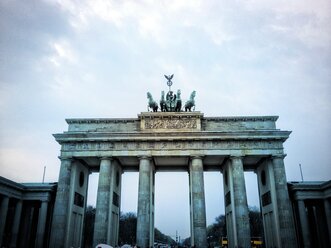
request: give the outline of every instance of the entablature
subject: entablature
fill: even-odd
[[[202,141],[207,140],[268,140],[272,141],[275,140],[284,142],[289,136],[291,132],[289,131],[283,131],[275,130],[273,131],[250,131],[228,132],[170,132],[157,132],[159,133],[151,132],[134,132],[130,133],[128,132],[124,133],[122,132],[112,133],[104,132],[106,133],[94,132],[66,132],[62,134],[54,134],[55,139],[61,144],[67,142],[94,141],[141,141],[139,140],[148,141],[177,140],[177,141],[196,140]]]
[[[138,118],[81,118],[65,119],[69,126],[67,131],[72,132],[88,131],[91,132],[126,132],[124,131],[131,132],[164,132],[207,131],[227,131],[262,130],[276,130],[276,122],[279,116],[250,116],[216,117],[204,117],[203,113],[197,111],[192,112],[143,112],[138,115]]]
[[[188,155],[198,153],[209,155],[218,155],[216,154],[228,155],[236,151],[236,153],[245,155],[252,154],[264,154],[281,153],[282,155],[283,146],[281,141],[277,142],[247,140],[245,141],[228,141],[224,140],[212,141],[204,141],[189,140],[185,141],[130,141],[108,142],[95,142],[88,141],[84,142],[64,143],[61,148],[61,155],[65,154],[68,155],[73,154],[80,155],[84,154],[87,156],[101,156],[100,154],[116,155],[117,156],[137,156],[140,154],[149,153],[157,155],[165,155],[169,156],[178,155]]]

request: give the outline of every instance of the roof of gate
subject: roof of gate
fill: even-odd
[[[93,168],[98,169],[100,157],[107,156],[115,157],[122,166],[123,170],[138,170],[139,156],[150,156],[157,170],[187,170],[191,156],[202,155],[205,170],[220,170],[220,166],[226,162],[230,156],[236,155],[244,156],[244,165],[246,170],[254,169],[255,165],[272,155],[283,155],[283,143],[289,136],[291,132],[277,129],[276,124],[277,116],[247,116],[221,117],[206,117],[200,112],[143,112],[136,118],[114,118],[66,119],[69,126],[67,131],[60,134],[54,134],[55,139],[61,144],[61,157],[73,157]]]

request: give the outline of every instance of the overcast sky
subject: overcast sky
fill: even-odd
[[[167,90],[164,74],[174,74],[173,90],[181,89],[183,100],[187,99],[192,91],[196,89],[196,109],[207,116],[279,115],[277,128],[293,131],[285,145],[287,181],[301,181],[299,166],[301,162],[305,180],[331,180],[330,150],[331,142],[331,2],[327,0],[306,0],[186,1],[173,0],[161,1],[136,1],[62,0],[18,1],[0,0],[0,175],[19,182],[36,182],[42,180],[43,168],[47,165],[46,182],[57,181],[60,163],[58,158],[60,147],[51,135],[67,130],[66,118],[98,118],[135,117],[147,107],[146,91],[150,91],[155,99],[159,99],[161,90]],[[177,229],[182,238],[189,236],[188,173],[156,173],[156,202],[155,225],[163,232],[174,236]],[[205,173],[205,183],[208,225],[212,223],[217,215],[225,213],[221,173]],[[125,173],[123,177],[122,212],[136,212],[138,173]],[[246,183],[250,205],[258,205],[256,179],[254,173],[246,173]],[[95,204],[97,175],[92,175],[90,184],[89,203]]]

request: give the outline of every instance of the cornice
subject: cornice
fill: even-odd
[[[294,191],[317,191],[331,189],[331,180],[327,181],[313,181],[295,182],[288,182],[289,187]]]
[[[223,117],[207,117],[203,118],[203,120],[219,121],[227,122],[234,121],[274,121],[274,122],[278,120],[279,117],[277,116],[227,116]]]
[[[25,194],[31,192],[38,192],[51,191],[56,187],[57,183],[18,183],[10,180],[6,178],[0,176],[0,188],[5,187],[10,190],[13,190],[20,193],[21,194]]]
[[[52,134],[59,143],[66,142],[93,141],[150,141],[173,140],[178,140],[176,141],[185,140],[245,140],[279,140],[284,142],[289,136],[291,132],[287,131],[273,130],[275,131],[252,131],[230,132],[182,132],[178,133],[176,132],[172,133],[166,132],[162,133],[148,132],[133,132],[129,133],[125,132],[113,133],[115,132],[107,132],[103,133],[99,132],[67,132],[60,134]]]
[[[67,124],[90,124],[109,123],[122,123],[135,122],[139,120],[136,118],[72,118],[68,119],[66,119]]]
[[[179,117],[177,118],[184,117],[192,117],[196,118],[197,117],[202,118],[204,114],[199,111],[195,111],[193,112],[143,112],[140,114],[138,114],[138,118],[140,119],[145,118],[166,118]]]
[[[221,121],[225,122],[240,121],[277,121],[279,117],[277,116],[236,116],[214,117],[203,117],[203,113],[199,112],[173,112],[169,113],[155,112],[142,112],[144,113],[138,114],[138,118],[71,118],[65,119],[68,124],[86,124],[109,123],[123,123],[134,122],[139,121],[140,118],[147,118],[158,117],[160,118],[165,117],[169,118],[170,117],[195,117],[199,116],[202,120],[211,121]]]

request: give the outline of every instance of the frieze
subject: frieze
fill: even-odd
[[[130,118],[117,118],[109,119],[105,118],[103,119],[66,119],[66,122],[69,124],[95,124],[112,123],[130,123],[138,121],[136,120],[138,119]]]
[[[125,142],[121,141],[115,142],[87,142],[65,143],[62,144],[62,151],[106,151],[113,150],[124,151],[147,150],[183,150],[187,149],[189,150],[193,149],[214,150],[237,149],[245,150],[262,149],[282,149],[283,147],[281,141],[231,141],[217,140],[215,141],[129,141]]]
[[[147,129],[196,129],[197,127],[197,120],[195,119],[180,118],[176,119],[164,119],[154,118],[152,119],[145,119],[144,128]]]
[[[277,121],[278,117],[279,116],[236,116],[230,117],[231,116],[227,117],[209,117],[205,118],[206,120],[213,121],[231,122],[236,121],[273,121],[273,122]]]

